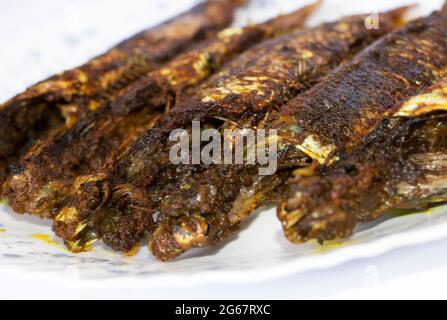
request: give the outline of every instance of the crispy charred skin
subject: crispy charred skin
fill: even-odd
[[[81,195],[75,199],[74,206],[65,209],[74,219],[69,232],[56,228],[57,233],[65,237],[72,249],[83,248],[84,244],[100,237],[116,250],[129,251],[140,238],[121,237],[128,229],[122,228],[117,231],[116,225],[133,224],[134,218],[131,216],[143,208],[150,214],[155,213],[163,196],[162,186],[173,183],[188,171],[172,165],[169,161],[169,144],[167,138],[172,129],[183,127],[188,128],[192,119],[204,119],[207,126],[217,126],[216,119],[226,118],[237,122],[258,123],[271,109],[284,103],[322,78],[334,67],[392,28],[394,19],[383,19],[382,29],[376,30],[365,30],[364,25],[365,16],[357,16],[334,23],[325,24],[314,29],[293,33],[261,44],[249,50],[232,62],[198,89],[197,94],[175,110],[128,150],[102,181],[83,185],[81,189]],[[82,231],[77,233],[79,225],[83,226]]]
[[[194,42],[204,38],[209,34],[228,26],[232,20],[234,10],[236,6],[235,1],[225,0],[209,0],[195,7],[189,11],[158,26],[142,32],[123,42],[104,54],[79,67],[54,76],[33,86],[0,106],[0,186],[8,172],[8,166],[15,161],[22,155],[39,139],[44,139],[60,129],[73,124],[79,119],[95,110],[102,104],[115,98],[120,89],[131,83],[154,68],[159,66],[188,47]]]
[[[330,75],[326,80],[295,98],[264,122],[263,127],[278,129],[278,163],[279,171],[276,175],[261,177],[252,166],[215,166],[191,177],[186,177],[169,189],[171,195],[162,202],[159,228],[155,231],[150,243],[151,250],[159,259],[169,260],[191,247],[212,244],[221,240],[244,218],[264,201],[267,195],[276,192],[275,188],[285,182],[287,171],[300,166],[303,174],[311,169],[312,160],[323,163],[337,150],[349,151],[373,128],[380,122],[386,112],[406,99],[426,88],[445,74],[447,59],[447,42],[444,35],[447,30],[446,19],[438,13],[426,18],[417,20],[381,39]]]
[[[225,62],[254,44],[264,39],[302,26],[308,15],[315,9],[316,5],[311,5],[284,17],[279,17],[262,24],[243,28],[231,28],[221,31],[215,39],[206,40],[195,48],[173,59],[164,66],[152,72],[128,87],[111,103],[101,108],[77,123],[65,132],[53,139],[49,139],[44,145],[37,147],[24,157],[20,165],[15,167],[13,174],[5,183],[4,196],[12,208],[19,212],[26,212],[37,215],[51,217],[52,213],[64,205],[80,184],[97,180],[94,173],[102,168],[102,166],[124,151],[126,147],[148,130],[161,115],[162,111],[160,107],[169,106],[182,96],[188,96],[187,92],[214,72]],[[289,20],[293,17],[293,23]]]
[[[356,148],[349,154],[340,155],[340,160],[329,166],[323,166],[313,176],[302,178],[297,177],[290,182],[288,196],[278,208],[278,215],[283,225],[287,238],[293,242],[300,242],[316,238],[319,242],[351,236],[354,228],[359,222],[370,221],[378,218],[387,210],[394,208],[409,208],[413,209],[424,208],[431,203],[447,200],[447,79],[445,78],[424,93],[408,100],[399,110],[388,117]]]

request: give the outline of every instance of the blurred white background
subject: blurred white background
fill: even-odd
[[[0,0],[0,101],[4,101],[33,83],[62,70],[73,67],[102,52],[117,42],[144,28],[155,24],[189,7],[199,1],[191,0],[128,0],[124,1],[96,0]],[[47,283],[41,279],[35,282],[33,286],[23,290],[26,285],[23,279],[11,277],[0,277],[2,282],[0,293],[0,298],[111,298],[205,298],[209,299],[232,298],[375,298],[446,298],[447,273],[447,234],[445,241],[397,250],[378,257],[363,259],[329,269],[309,272],[279,280],[254,284],[202,286],[187,288],[167,288],[148,291],[134,290],[124,291],[117,288],[98,288],[84,292],[72,287],[63,287]],[[431,1],[325,0],[321,9],[310,21],[310,25],[353,13],[372,12],[410,3],[421,3],[415,14],[422,15],[441,6],[442,1]],[[238,14],[237,24],[260,21],[280,13],[285,13],[311,1],[302,0],[275,0],[277,11],[262,11],[263,5],[270,0],[251,0],[250,5]]]

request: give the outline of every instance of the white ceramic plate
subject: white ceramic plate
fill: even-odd
[[[95,247],[93,251],[80,254],[72,254],[51,234],[50,223],[28,216],[20,216],[13,213],[3,205],[0,210],[0,273],[3,277],[8,274],[24,277],[31,279],[44,278],[48,281],[72,281],[81,286],[105,285],[106,281],[113,281],[114,285],[121,282],[131,285],[133,283],[147,287],[199,285],[213,283],[243,283],[274,279],[309,270],[328,268],[351,260],[379,255],[397,248],[438,240],[447,235],[447,206],[436,208],[424,213],[414,213],[402,215],[389,215],[382,220],[360,227],[350,240],[329,243],[323,246],[313,243],[293,245],[284,238],[273,209],[262,211],[245,223],[242,231],[218,248],[204,249],[196,249],[170,263],[161,263],[155,260],[144,247],[136,256],[128,257],[117,254],[100,245]]]
[[[196,285],[214,283],[242,283],[273,279],[313,269],[322,269],[355,259],[379,255],[396,248],[434,241],[447,236],[447,206],[434,209],[427,213],[415,213],[402,216],[389,216],[368,226],[362,226],[350,240],[326,245],[322,247],[314,243],[293,246],[284,239],[273,209],[258,212],[256,216],[245,224],[242,231],[218,248],[195,250],[171,263],[160,263],[154,260],[144,247],[135,257],[121,256],[100,245],[96,246],[93,251],[76,255],[68,252],[52,234],[50,223],[27,216],[20,216],[13,213],[4,205],[0,205],[0,278],[10,275],[24,279],[75,282],[79,286],[91,287],[112,281],[114,285],[122,283],[147,287]],[[141,21],[152,17],[154,23],[185,8],[194,1],[182,2],[182,8],[176,5],[177,1],[146,1],[128,0],[125,8],[114,2],[108,3],[108,15],[97,20],[101,7],[101,1],[58,1],[58,11],[46,10],[51,6],[56,6],[55,2],[43,0],[39,2],[27,2],[27,12],[34,12],[35,19],[20,16],[20,10],[11,3],[0,6],[0,21],[7,23],[19,20],[25,22],[14,28],[0,28],[0,37],[6,45],[0,53],[0,67],[9,77],[0,77],[0,100],[4,100],[33,82],[62,69],[73,66],[100,52],[113,43],[147,25]],[[311,24],[334,19],[347,14],[385,10],[398,5],[419,2],[423,5],[414,14],[428,14],[432,9],[439,8],[442,1],[395,1],[391,4],[387,1],[366,1],[326,0],[323,7],[312,19]],[[284,13],[309,2],[293,0],[283,1],[252,0],[255,4],[239,13],[237,24],[242,24],[248,20],[257,21],[270,17],[280,12]],[[117,24],[113,17],[120,17],[123,23]],[[57,16],[50,16],[50,12],[58,12]],[[62,11],[65,20],[59,16]]]

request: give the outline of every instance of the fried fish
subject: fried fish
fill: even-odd
[[[186,250],[219,242],[236,229],[241,221],[257,207],[280,193],[289,173],[295,169],[303,175],[311,171],[313,163],[326,164],[338,150],[348,152],[361,142],[364,137],[379,124],[387,112],[427,88],[447,73],[447,42],[444,36],[447,30],[447,19],[443,13],[437,12],[429,16],[416,20],[380,39],[349,62],[341,66],[323,81],[295,98],[261,122],[254,122],[255,126],[277,130],[278,152],[278,171],[275,175],[259,176],[257,165],[227,166],[216,165],[196,174],[186,175],[174,185],[169,185],[160,207],[159,225],[150,239],[149,246],[156,257],[162,260],[171,260]],[[287,210],[287,225],[293,226],[301,217],[301,211]]]
[[[62,133],[33,149],[14,168],[11,176],[4,185],[4,197],[15,211],[22,213],[26,212],[44,217],[52,217],[68,200],[81,184],[97,179],[96,173],[121,153],[133,142],[147,131],[163,114],[163,108],[170,109],[191,94],[198,84],[214,73],[225,63],[254,44],[283,33],[289,32],[302,26],[307,18],[317,7],[317,3],[258,25],[254,25],[243,28],[229,28],[219,32],[215,38],[203,41],[192,49],[171,59],[168,63],[144,76],[139,80],[125,88],[114,100],[84,118]]]
[[[232,21],[234,11],[240,1],[224,0],[209,0],[198,5],[187,12],[160,25],[144,31],[121,43],[102,55],[77,68],[69,70],[38,83],[0,106],[0,188],[9,170],[9,166],[15,162],[33,146],[37,140],[44,139],[61,129],[73,125],[76,121],[95,110],[105,102],[114,100],[120,90],[155,68],[161,65],[196,42],[228,26]]]
[[[287,238],[294,243],[316,238],[319,242],[350,236],[358,223],[377,219],[391,208],[418,209],[425,208],[430,204],[447,201],[447,78],[444,78],[426,91],[409,99],[395,111],[390,113],[375,130],[370,133],[359,146],[349,153],[337,155],[340,159],[329,166],[323,166],[314,174],[308,177],[297,176],[290,183],[288,196],[279,207],[278,215],[282,223]]]
[[[258,123],[271,111],[285,103],[323,78],[335,67],[390,30],[399,22],[404,9],[381,15],[381,29],[365,29],[365,15],[346,18],[333,23],[328,23],[309,30],[299,31],[259,44],[237,58],[195,90],[195,94],[179,106],[133,145],[105,172],[92,181],[80,185],[77,197],[56,216],[54,228],[57,234],[63,238],[72,251],[88,250],[93,242],[101,239],[115,250],[130,252],[148,230],[149,234],[159,222],[158,230],[165,230],[167,225],[174,227],[177,218],[162,213],[156,222],[153,215],[157,213],[161,202],[166,200],[162,188],[171,185],[198,168],[177,166],[170,164],[168,135],[176,128],[189,128],[192,120],[203,120],[205,126],[218,127],[233,123]],[[162,244],[159,240],[157,230],[150,247],[160,259],[172,258],[186,247],[174,247],[175,254],[163,253]],[[208,233],[211,238],[216,233]],[[190,241],[190,246],[196,245]]]

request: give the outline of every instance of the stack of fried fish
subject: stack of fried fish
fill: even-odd
[[[15,211],[53,220],[53,230],[74,253],[88,250],[100,239],[115,250],[131,255],[144,241],[156,258],[168,262],[191,248],[218,244],[239,229],[240,223],[258,207],[277,203],[278,215],[287,238],[294,243],[315,239],[320,242],[350,236],[357,223],[376,219],[392,208],[420,208],[447,200],[447,89],[447,16],[444,9],[405,23],[406,7],[379,13],[378,28],[367,14],[346,17],[311,28],[304,28],[306,20],[319,6],[319,2],[263,23],[237,28],[230,28],[235,10],[246,1],[226,0],[209,0],[158,26],[144,31],[79,67],[54,76],[33,86],[0,106],[0,190],[2,196]],[[200,121],[202,130],[212,128],[224,135],[227,129],[275,129],[277,133],[277,171],[271,175],[259,175],[260,164],[175,164],[170,161],[170,132],[179,128],[192,131],[192,121]]]

